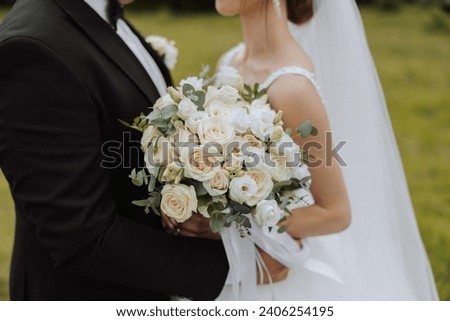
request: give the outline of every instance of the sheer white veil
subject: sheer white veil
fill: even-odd
[[[379,79],[367,44],[361,18],[354,0],[315,0],[315,17],[307,25],[291,27],[292,33],[314,62],[317,80],[320,84],[333,131],[334,142],[348,141],[339,153],[347,164],[343,171],[351,202],[353,219],[351,227],[346,231],[334,236],[314,238],[310,240],[312,254],[317,247],[318,258],[330,262],[343,274],[344,285],[339,287],[336,299],[369,300],[434,300],[438,297],[428,259],[418,229],[399,153]],[[310,291],[315,292],[317,283],[309,282]],[[320,295],[314,298],[321,299]]]

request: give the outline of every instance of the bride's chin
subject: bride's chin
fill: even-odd
[[[227,17],[234,16],[238,15],[240,12],[241,4],[241,0],[216,0],[215,3],[216,11],[220,14]]]

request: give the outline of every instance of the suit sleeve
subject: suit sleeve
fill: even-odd
[[[28,220],[37,227],[38,237],[53,258],[58,269],[129,286],[166,293],[179,294],[203,300],[211,300],[218,296],[225,281],[228,265],[222,243],[197,239],[180,239],[128,220],[119,214],[111,194],[108,173],[100,167],[102,141],[96,109],[88,90],[72,68],[51,49],[35,40],[22,38],[9,40],[0,45],[0,164],[10,184],[17,206],[21,206]]]

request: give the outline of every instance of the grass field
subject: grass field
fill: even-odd
[[[448,62],[450,57],[450,18],[431,9],[422,9],[407,7],[400,11],[391,13],[380,12],[372,9],[363,9],[363,15],[369,40],[385,90],[393,123],[398,139],[421,232],[432,263],[441,299],[450,301],[450,165],[450,66]],[[221,18],[215,15],[174,16],[164,12],[155,14],[133,13],[128,16],[143,34],[160,34],[175,40],[180,50],[180,60],[174,75],[175,79],[199,72],[202,63],[214,65],[220,54],[238,42],[240,37],[238,20]],[[8,298],[7,284],[14,225],[14,210],[6,182],[0,173],[0,301]],[[7,11],[3,10],[0,14],[0,21]]]

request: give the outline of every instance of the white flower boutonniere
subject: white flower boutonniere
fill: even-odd
[[[168,69],[173,70],[177,62],[178,56],[178,49],[175,45],[175,42],[164,37],[156,35],[151,35],[146,38],[146,42],[150,44],[157,53],[163,58],[164,62],[168,68]]]

